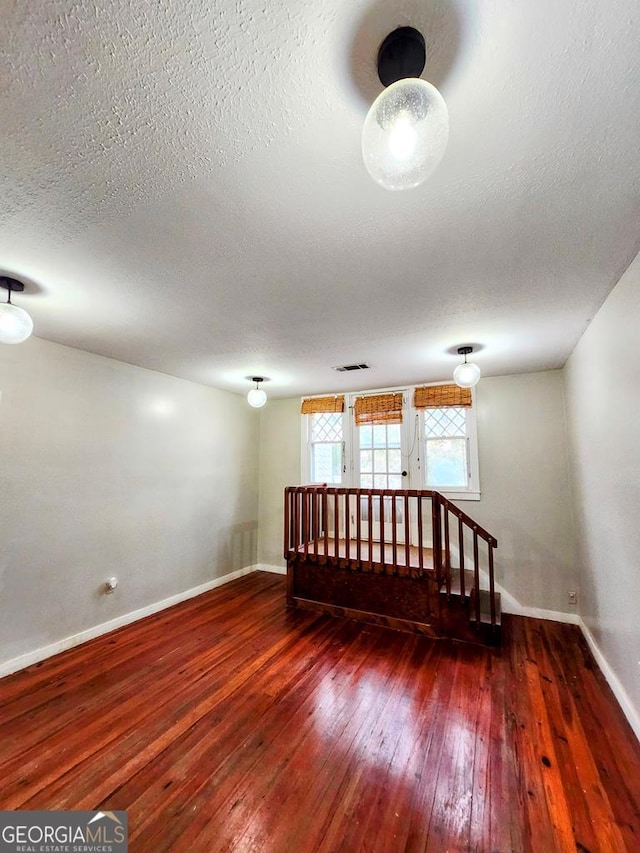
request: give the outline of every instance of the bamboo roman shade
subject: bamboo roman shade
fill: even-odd
[[[355,425],[360,426],[367,424],[402,424],[403,393],[389,393],[377,395],[370,395],[356,398],[354,408]]]
[[[472,407],[471,389],[467,388],[462,388],[454,384],[438,385],[416,388],[414,395],[414,407],[418,409],[429,408],[462,407]]]
[[[301,409],[301,414],[330,413],[342,413],[344,410],[344,395],[334,395],[330,396],[303,399]]]

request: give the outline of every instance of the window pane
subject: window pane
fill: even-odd
[[[376,488],[383,489],[387,487],[387,479],[386,474],[374,474],[374,487]]]
[[[360,480],[361,478],[361,488],[373,488],[373,476],[370,474],[362,474]]]
[[[389,447],[395,447],[399,448],[401,441],[401,428],[400,424],[392,424],[387,426],[387,442]]]
[[[425,409],[425,434],[427,438],[454,437],[462,437],[466,436],[466,415],[464,407],[449,407],[440,409]]]
[[[311,473],[313,482],[341,483],[341,443],[317,443],[312,445],[312,460]]]
[[[386,447],[386,427],[383,423],[382,425],[373,425],[373,443],[375,447]]]
[[[359,427],[359,438],[361,447],[372,447],[372,429],[371,425],[367,425]]]
[[[388,478],[389,483],[389,487],[393,489],[402,489],[402,476],[399,474],[390,474]]]
[[[401,453],[400,449],[390,449],[388,452],[388,471],[391,473],[399,473],[402,471],[402,467]]]
[[[446,487],[467,488],[467,478],[466,439],[433,439],[426,442],[427,468],[427,487],[440,488]]]
[[[311,442],[317,441],[342,442],[342,413],[315,413],[312,415],[311,432]]]
[[[386,472],[387,468],[387,450],[373,450],[373,458],[374,468],[375,472],[380,473]]]
[[[373,465],[372,452],[371,450],[361,450],[360,457],[360,468],[361,472],[366,473],[372,473],[373,470],[372,465]]]

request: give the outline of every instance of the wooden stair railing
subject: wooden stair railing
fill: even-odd
[[[292,486],[285,489],[284,555],[288,565],[288,602],[294,601],[294,572],[296,566],[315,566],[395,578],[426,579],[419,589],[429,613],[441,612],[460,603],[478,632],[484,622],[494,635],[499,634],[500,619],[495,588],[493,551],[497,546],[497,540],[463,511],[438,492],[431,490],[355,489],[323,486]],[[486,548],[485,572],[488,578],[488,590],[481,587],[480,541]],[[486,615],[482,610],[482,601],[488,599],[489,606]],[[453,566],[453,553],[456,549],[458,566]],[[439,600],[437,608],[432,601],[434,594]],[[446,614],[440,621],[444,625],[448,618]],[[465,546],[470,544],[470,550],[465,554]],[[471,572],[467,567],[468,559],[472,566]],[[439,603],[443,595],[447,604]],[[451,533],[452,516],[455,528]]]
[[[467,599],[465,567],[464,527],[468,528],[472,533],[473,557],[473,587],[476,591],[474,598],[474,619],[477,624],[481,622],[480,576],[479,539],[483,539],[487,546],[487,571],[489,587],[490,624],[494,629],[497,623],[494,563],[494,551],[498,544],[496,539],[469,516],[442,495],[436,492],[433,504],[436,517],[433,528],[439,538],[438,544],[441,545],[444,538],[444,548],[437,547],[434,543],[434,550],[443,560],[444,581],[447,595],[451,595],[452,568],[451,555],[450,514],[457,518],[458,550],[459,592],[462,599]]]

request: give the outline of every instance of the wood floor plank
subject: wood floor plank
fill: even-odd
[[[0,808],[127,809],[132,853],[254,851],[258,853],[472,851],[481,853],[551,853],[571,850],[620,853],[640,850],[640,748],[576,626],[505,616],[502,650],[431,639],[284,607],[284,578],[258,572],[0,680]]]
[[[524,838],[524,816],[528,807],[527,793],[518,783],[519,772],[515,747],[515,718],[508,708],[509,698],[517,687],[508,677],[508,668],[503,655],[495,655],[490,658],[491,716],[486,764],[481,764],[479,754],[473,771],[478,775],[486,775],[486,783],[484,787],[488,801],[489,815],[488,833],[474,837],[472,849],[479,853],[510,851],[520,853],[526,849]],[[513,633],[513,621],[507,620],[505,636],[509,638],[507,648],[511,648]]]

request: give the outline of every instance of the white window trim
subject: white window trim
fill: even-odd
[[[479,474],[479,460],[477,430],[477,403],[475,393],[475,388],[471,388],[472,405],[466,412],[467,427],[469,488],[465,489],[445,489],[439,488],[435,490],[450,500],[457,501],[479,501],[481,497]],[[415,410],[411,402],[411,408],[413,412],[420,412],[419,421],[419,432],[420,466],[423,462],[422,457],[425,446],[424,423],[423,410]],[[421,470],[419,481],[423,488],[430,488],[424,483],[425,477]],[[434,384],[450,384],[448,383],[430,383]]]
[[[310,434],[311,426],[311,415],[301,415],[302,422],[301,437],[301,469],[302,483],[306,485],[319,485],[311,480],[311,438]],[[342,427],[343,431],[342,452],[342,478],[341,483],[334,483],[328,484],[332,487],[345,487],[349,479],[350,461],[348,457],[349,452],[347,432],[348,428],[348,421],[350,414],[350,409],[347,407],[345,398],[345,408],[342,414]]]
[[[353,414],[353,407],[356,397],[385,393],[402,393],[404,397],[403,414],[403,433],[409,453],[407,464],[408,475],[406,488],[427,489],[424,479],[424,418],[421,414],[422,410],[415,409],[413,402],[415,388],[449,383],[423,383],[418,386],[382,388],[345,394],[345,404],[342,416],[343,430],[342,483],[330,484],[335,487],[348,487],[357,481],[359,467],[355,451],[357,444]],[[472,395],[472,407],[467,410],[468,442],[469,488],[464,490],[456,489],[436,489],[447,498],[456,501],[479,501],[481,497],[479,478],[479,463],[477,429],[477,417],[475,389],[471,389]],[[310,419],[312,415],[301,415],[301,474],[303,484],[311,484]]]

